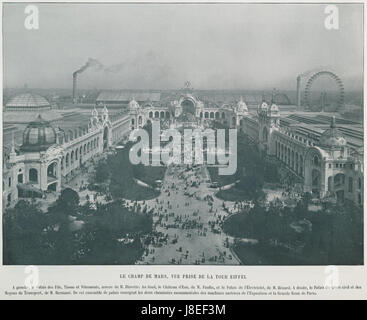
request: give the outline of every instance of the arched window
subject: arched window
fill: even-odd
[[[29,181],[33,183],[38,183],[38,173],[37,169],[33,168],[32,167],[29,171]]]
[[[279,156],[280,160],[284,160],[282,159],[283,155],[283,151],[282,146],[283,146],[280,142],[279,144]]]
[[[153,112],[151,110],[149,113],[149,118],[153,118]]]
[[[319,158],[316,154],[313,158],[312,163],[313,161],[313,165],[318,166],[319,166]]]
[[[350,177],[348,179],[348,192],[353,192],[353,179],[354,178]]]
[[[225,119],[225,114],[226,113],[222,112],[222,119]]]
[[[281,160],[282,155],[281,150],[281,144],[282,143],[278,142],[278,158]]]
[[[155,119],[156,118],[159,118],[159,113],[157,110],[154,114]]]
[[[66,165],[65,163],[66,167],[67,168],[68,168],[70,163],[70,157],[69,152],[66,156]]]
[[[47,168],[47,176],[49,177],[56,178],[57,176],[57,164],[58,163],[54,162],[50,164],[49,165]]]
[[[287,164],[288,159],[287,154],[287,148],[284,144],[284,162]]]
[[[295,154],[295,170],[298,174],[299,166],[299,159],[297,151]]]
[[[312,186],[315,190],[319,190],[320,186],[320,181],[321,181],[320,179],[321,175],[319,170],[315,169],[313,169],[311,173],[312,175]]]
[[[300,170],[299,174],[302,176],[303,176],[303,157],[304,156],[300,155],[300,168],[299,166]]]
[[[358,188],[361,189],[362,187],[362,182],[361,178],[358,178]]]
[[[162,111],[160,113],[160,118],[164,118],[165,117],[165,113],[166,112]]]
[[[328,191],[332,191],[332,176],[329,176],[328,179]]]
[[[345,182],[345,175],[341,173],[339,173],[334,176],[334,186],[336,187],[343,186]]]

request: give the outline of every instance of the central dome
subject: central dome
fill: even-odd
[[[321,136],[319,142],[319,143],[321,147],[330,148],[335,148],[342,147],[346,145],[346,140],[344,136],[342,134],[337,128],[335,124],[335,115],[332,119],[331,123],[330,128],[325,131]]]
[[[24,131],[23,136],[23,143],[21,147],[21,151],[32,152],[45,151],[52,145],[56,143],[56,133],[54,129],[47,120],[46,121],[39,115],[35,121],[30,122]]]
[[[132,99],[129,103],[129,107],[130,111],[137,111],[140,107],[138,103],[135,99],[136,98],[132,98]]]

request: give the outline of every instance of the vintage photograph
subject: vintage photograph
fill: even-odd
[[[2,247],[4,265],[237,265],[257,266],[364,265],[363,205],[364,201],[363,57],[364,53],[363,4],[150,3],[23,3],[2,4],[3,107],[2,114]]]

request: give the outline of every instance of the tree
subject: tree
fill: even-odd
[[[48,226],[48,216],[40,210],[39,206],[35,204],[31,204],[24,200],[20,200],[14,207],[6,210],[3,216],[3,231],[4,235],[3,240],[3,251],[4,264],[40,264],[44,263],[49,255],[49,248],[47,239],[45,236]]]
[[[78,208],[80,199],[78,193],[74,190],[70,188],[64,188],[66,189],[62,190],[60,195],[56,202],[59,207],[64,209],[66,214],[67,213],[71,214],[76,212]]]
[[[266,181],[271,183],[278,182],[279,182],[280,178],[278,171],[278,167],[274,163],[266,162],[265,164],[264,173],[264,177]]]
[[[109,179],[111,173],[107,163],[106,161],[100,161],[97,166],[95,171],[94,178],[94,179],[96,183],[100,183],[104,182]]]
[[[255,172],[254,172],[250,174],[242,177],[239,182],[238,187],[247,194],[249,198],[256,198],[260,195],[263,185],[263,177]]]
[[[58,226],[59,229],[68,229],[70,221],[69,220],[69,215],[76,215],[79,211],[79,196],[77,192],[70,188],[65,188],[61,193],[59,197],[54,204],[50,205],[48,209],[50,224],[53,226]]]
[[[116,155],[108,158],[108,165],[111,172],[111,177],[109,187],[109,189],[113,197],[116,198],[124,197],[124,195],[130,190],[132,185],[135,183],[133,179],[133,172],[132,165],[129,158],[129,146],[124,149]]]

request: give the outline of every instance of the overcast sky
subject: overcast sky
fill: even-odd
[[[39,4],[40,20],[39,30],[26,30],[24,26],[24,4],[5,4],[3,13],[4,87],[21,87],[26,83],[28,87],[51,88],[72,88],[72,72],[84,65],[89,58],[98,59],[106,68],[90,68],[79,74],[79,88],[113,88],[170,89],[181,88],[186,80],[190,80],[194,88],[201,89],[265,89],[275,87],[281,89],[295,89],[295,78],[300,73],[321,66],[328,66],[342,78],[347,89],[362,88],[363,56],[363,5],[339,5],[340,30],[326,30],[324,26],[324,5],[243,5],[215,4],[177,5],[81,4]]]

